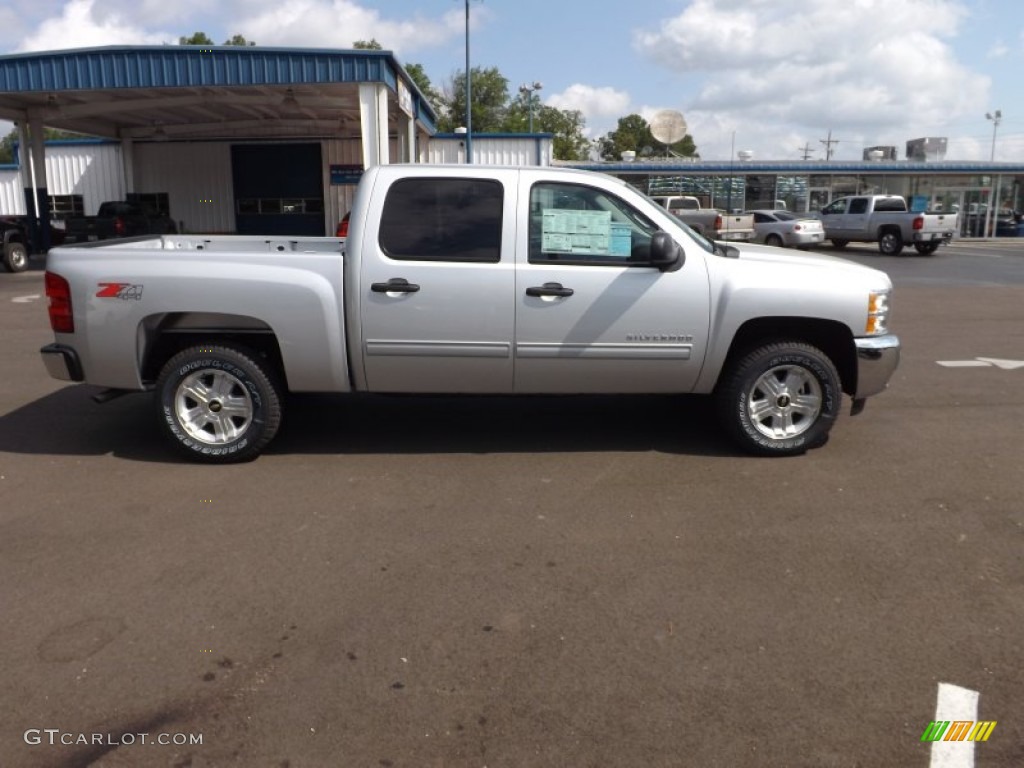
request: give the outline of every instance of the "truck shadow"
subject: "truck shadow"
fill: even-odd
[[[332,395],[293,395],[288,398],[281,430],[264,455],[487,453],[531,453],[601,451],[648,451],[706,456],[740,456],[720,431],[709,398],[665,396],[536,396],[524,397]],[[90,398],[99,389],[86,386],[68,386],[0,417],[0,451],[16,454],[91,456],[108,454],[135,461],[176,463],[183,460],[161,433],[151,395],[129,395],[100,406]]]

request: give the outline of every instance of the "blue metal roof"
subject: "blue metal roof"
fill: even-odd
[[[31,53],[0,56],[0,93],[59,93],[63,91],[217,86],[290,85],[321,83],[349,83],[382,82],[395,91],[400,77],[415,96],[417,116],[433,129],[436,115],[426,99],[389,51],[223,46],[117,46]]]

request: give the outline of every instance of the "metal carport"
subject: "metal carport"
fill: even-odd
[[[390,162],[389,144],[395,139],[400,161],[417,161],[417,139],[434,133],[435,113],[390,51],[305,49],[228,46],[199,47],[171,45],[91,48],[0,56],[0,118],[17,123],[22,147],[31,147],[22,163],[30,219],[41,221],[40,246],[48,246],[49,228],[46,210],[46,179],[40,180],[38,169],[45,168],[43,134],[45,126],[121,141],[126,188],[131,189],[134,141],[265,140],[359,138],[363,167]]]

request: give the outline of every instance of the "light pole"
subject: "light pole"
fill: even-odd
[[[519,93],[527,99],[529,111],[529,133],[533,134],[533,113],[534,93],[544,87],[540,81],[535,81],[531,84],[522,84],[519,88]]]
[[[467,131],[466,138],[466,158],[467,164],[472,164],[472,131],[471,98],[472,94],[471,83],[470,56],[470,0],[465,0],[465,35],[466,39],[465,50],[466,57],[465,76],[466,120],[466,127]]]
[[[989,208],[984,218],[986,235],[994,235],[997,224],[997,212],[996,208],[998,204],[999,189],[1001,178],[993,173],[994,177],[989,199]],[[1002,117],[1001,110],[998,109],[991,113],[986,113],[985,117],[992,122],[993,126],[992,140],[990,158],[990,162],[994,162],[997,130]]]
[[[993,122],[993,128],[991,149],[990,162],[994,161],[994,157],[996,144],[996,133],[1002,117],[1001,111],[997,109],[992,113],[986,113],[985,118]]]

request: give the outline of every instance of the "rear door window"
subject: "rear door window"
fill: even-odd
[[[397,181],[389,188],[384,204],[379,233],[379,245],[388,258],[400,260],[470,262],[499,262],[501,253],[502,214],[504,190],[501,182],[485,179],[443,178],[410,178]]]

